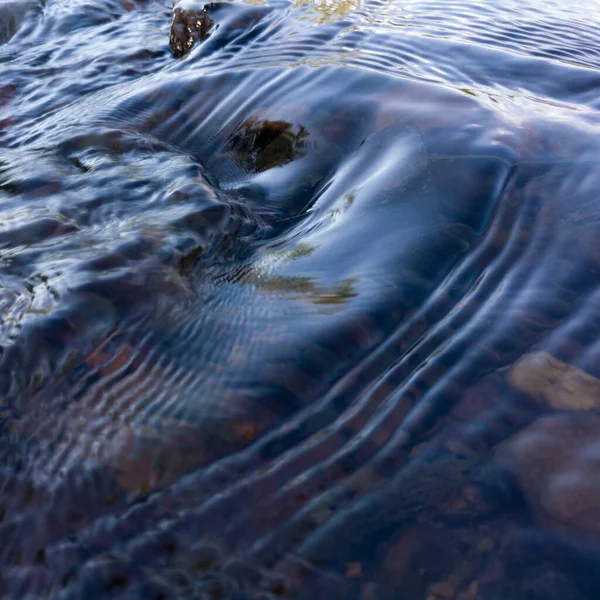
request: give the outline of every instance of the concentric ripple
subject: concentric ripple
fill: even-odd
[[[573,5],[476,1],[287,1],[202,4],[184,1],[174,10],[163,0],[10,0],[0,12],[0,27],[9,22],[0,57],[0,598],[358,598],[421,598],[429,600],[589,599],[600,594],[596,483],[592,483],[600,441],[596,412],[600,407],[600,319],[598,53],[599,20],[592,2]]]

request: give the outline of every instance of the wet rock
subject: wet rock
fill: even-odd
[[[214,24],[208,13],[208,6],[202,3],[192,2],[181,2],[173,8],[173,18],[171,26],[170,40],[170,46],[174,55],[178,57],[185,55],[192,48],[195,43],[204,41],[208,36]]]
[[[306,150],[306,145],[305,141],[309,134],[307,130],[301,125],[296,132],[292,124],[284,121],[271,121],[267,120],[261,121],[255,118],[251,118],[244,122],[229,143],[230,148],[235,152],[239,160],[250,171],[260,172],[283,165],[303,156]]]
[[[174,5],[170,37],[170,46],[173,53],[176,57],[181,57],[188,53],[197,42],[204,42],[218,27],[225,37],[222,43],[226,43],[238,35],[250,29],[271,10],[267,7],[250,5],[241,3],[213,2],[206,4],[189,0],[184,0]]]
[[[498,459],[515,473],[529,505],[539,518],[564,527],[600,533],[600,482],[597,475],[600,458],[600,415],[555,415],[542,418],[509,440],[498,449]]]

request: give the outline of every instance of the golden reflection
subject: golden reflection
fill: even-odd
[[[333,20],[337,17],[346,15],[359,8],[362,4],[362,0],[294,0],[293,4],[297,7],[304,7],[311,8],[312,10],[321,14],[320,22]]]
[[[270,275],[259,270],[250,274],[245,278],[245,282],[267,292],[287,294],[293,297],[300,297],[317,305],[341,305],[346,303],[351,299],[358,296],[355,286],[357,282],[356,278],[352,277],[341,280],[330,286],[322,286],[315,278],[303,276]]]
[[[303,276],[283,275],[270,272],[263,268],[256,268],[245,275],[244,282],[266,292],[284,294],[292,298],[300,297],[318,305],[342,305],[352,298],[357,297],[358,293],[355,288],[357,281],[357,277],[351,277],[340,280],[330,286],[322,285],[315,277]],[[304,242],[300,242],[290,249],[275,251],[271,257],[278,263],[289,262],[310,256],[318,247]]]
[[[341,215],[350,209],[354,203],[356,198],[356,194],[354,190],[346,196],[343,206],[332,209],[329,213],[330,218],[334,221]]]
[[[317,246],[312,246],[305,242],[300,242],[291,250],[287,251],[285,255],[285,259],[291,261],[301,258],[309,256],[316,250]]]

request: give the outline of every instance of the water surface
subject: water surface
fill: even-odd
[[[0,564],[1,598],[323,598],[457,600],[581,600],[598,598],[600,553],[600,343],[600,112],[600,14],[597,2],[310,0],[204,4],[185,1],[174,11],[167,0],[0,0]]]

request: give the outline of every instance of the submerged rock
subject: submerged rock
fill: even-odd
[[[596,534],[600,533],[600,483],[596,475],[600,457],[600,415],[555,415],[541,418],[505,443],[498,450],[499,459],[516,474],[528,502],[534,513],[543,520],[572,529],[583,530]]]
[[[523,356],[510,370],[508,374],[508,379],[512,386],[554,409],[579,411],[597,409],[600,405],[600,380],[576,367],[563,362],[545,352],[533,352]]]

